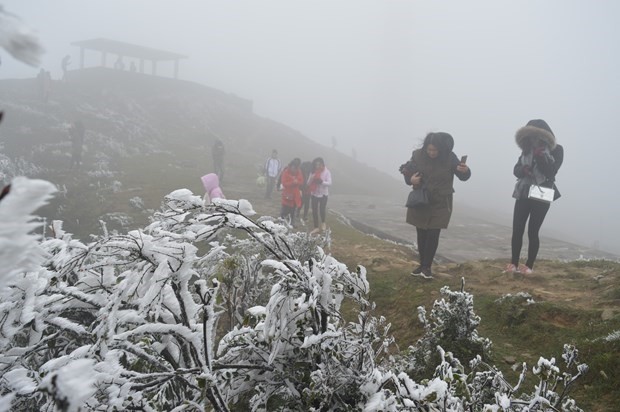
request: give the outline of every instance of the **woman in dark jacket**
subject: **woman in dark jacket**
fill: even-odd
[[[512,258],[505,271],[510,273],[519,272],[525,274],[531,274],[539,249],[539,231],[549,209],[550,203],[528,198],[530,186],[535,185],[555,189],[554,200],[561,196],[555,185],[555,177],[563,161],[563,147],[557,143],[554,135],[550,127],[544,120],[536,119],[528,122],[526,126],[519,129],[515,136],[516,143],[522,152],[513,171],[514,175],[518,178],[513,195],[516,200],[513,214],[512,249]],[[528,257],[525,265],[519,266],[519,261],[525,227],[529,217],[528,234]]]
[[[407,208],[406,222],[416,227],[420,265],[412,271],[414,275],[422,274],[427,277],[432,277],[431,266],[439,243],[440,230],[448,227],[452,212],[453,198],[453,182],[455,174],[462,181],[468,180],[472,174],[465,162],[461,162],[453,152],[454,140],[450,134],[441,132],[427,134],[422,147],[413,151],[411,159],[405,164],[401,166],[400,170],[404,177],[405,183],[417,188],[422,186],[426,188],[429,199],[429,205],[413,208]]]

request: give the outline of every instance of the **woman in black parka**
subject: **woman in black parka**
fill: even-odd
[[[442,132],[428,133],[421,148],[413,151],[411,159],[400,168],[406,184],[411,185],[415,188],[425,186],[429,197],[429,204],[423,207],[407,208],[406,222],[416,227],[420,265],[412,271],[414,275],[422,274],[427,277],[432,277],[431,267],[438,245],[441,229],[447,228],[452,214],[453,198],[453,183],[455,174],[462,181],[468,180],[472,172],[466,164],[461,162],[453,152],[454,140],[450,134]]]
[[[539,231],[550,207],[550,203],[528,198],[529,189],[532,184],[555,189],[554,201],[561,196],[555,184],[555,177],[562,164],[564,152],[562,146],[557,144],[555,136],[548,124],[544,120],[536,119],[530,121],[516,132],[515,139],[518,146],[522,151],[513,172],[518,179],[512,196],[516,199],[514,208],[512,238],[511,242],[512,258],[505,271],[510,273],[519,272],[525,274],[531,274],[539,249]],[[519,266],[519,261],[525,227],[529,217],[528,232],[528,258],[524,265]]]

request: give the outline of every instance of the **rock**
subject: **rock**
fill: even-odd
[[[513,356],[504,356],[504,358],[503,358],[506,363],[512,365],[516,363],[516,358]]]
[[[608,321],[614,318],[615,314],[614,310],[609,308],[602,310],[601,319],[604,321]]]

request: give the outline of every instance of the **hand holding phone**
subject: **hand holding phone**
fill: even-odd
[[[468,156],[467,155],[463,155],[460,160],[461,165],[462,164],[466,164]]]

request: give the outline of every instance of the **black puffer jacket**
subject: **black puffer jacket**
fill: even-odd
[[[563,162],[564,152],[563,147],[557,143],[555,136],[547,123],[543,120],[539,119],[528,121],[528,124],[517,131],[515,137],[515,141],[522,152],[513,170],[514,175],[520,180],[528,178],[535,169],[543,175],[545,179],[541,186],[552,188],[555,190],[555,195],[554,200],[559,198],[561,195],[555,183],[556,176]],[[543,146],[548,149],[538,156],[532,155],[536,148]],[[523,190],[518,193],[515,192],[514,197],[518,198],[527,198],[527,190]],[[529,161],[531,157],[531,165],[528,165]]]
[[[431,159],[423,149],[418,149],[413,152],[411,160],[401,167],[405,183],[411,186],[410,177],[419,171],[422,175],[422,183],[427,189],[429,196],[429,205],[421,208],[407,208],[406,222],[422,229],[438,229],[447,228],[450,220],[453,208],[453,195],[454,191],[453,184],[455,175],[462,181],[468,180],[472,174],[470,169],[464,174],[455,169],[460,163],[458,157],[452,152],[442,158]]]

